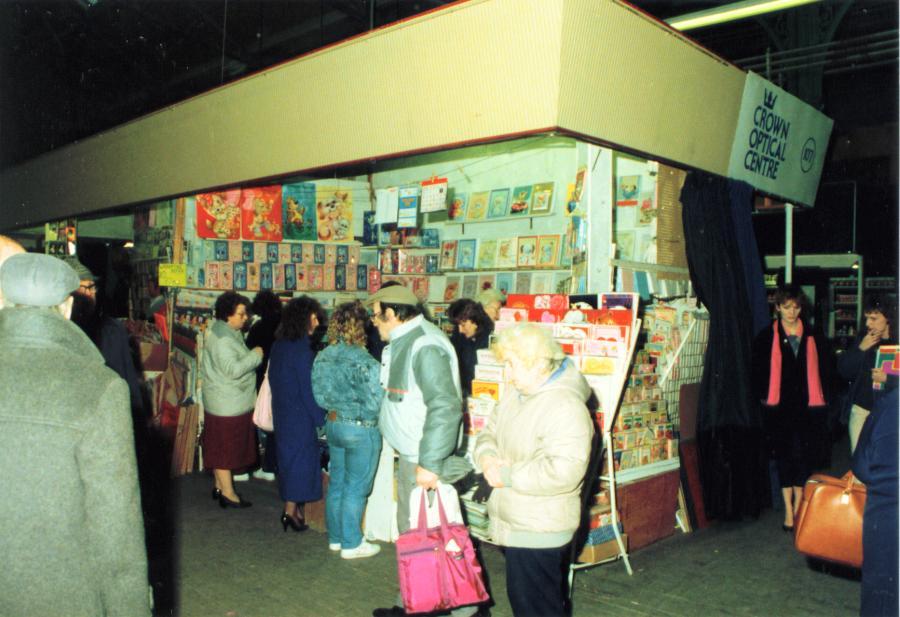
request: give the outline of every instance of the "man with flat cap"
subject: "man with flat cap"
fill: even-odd
[[[423,309],[416,296],[406,287],[399,285],[382,288],[368,298],[365,304],[373,313],[372,320],[382,340],[389,342],[382,355],[381,383],[386,390],[379,417],[379,427],[386,440],[399,454],[397,482],[397,522],[400,533],[409,529],[410,494],[416,486],[433,489],[456,448],[462,416],[461,409],[461,391],[455,351],[444,333],[425,318]],[[373,610],[374,617],[390,617],[406,615],[400,606]],[[477,607],[469,606],[452,611],[454,616],[473,615]]]
[[[150,616],[146,554],[139,498],[128,389],[124,381],[104,365],[103,358],[84,333],[68,320],[72,305],[71,293],[79,287],[79,278],[69,265],[49,255],[26,253],[11,256],[0,268],[0,281],[6,304],[0,315],[0,410],[0,544],[3,548],[3,566],[0,570],[0,614],[20,617],[68,615]]]

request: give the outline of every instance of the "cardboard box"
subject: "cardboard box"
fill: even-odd
[[[594,563],[615,557],[619,554],[618,542],[614,539],[597,545],[586,545],[577,558],[577,563]],[[622,534],[622,538],[626,551],[628,547],[628,538],[627,534]]]

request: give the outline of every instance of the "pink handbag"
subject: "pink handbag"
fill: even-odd
[[[272,407],[272,397],[268,377],[268,371],[266,371],[264,378],[260,386],[252,418],[254,424],[264,431],[271,432],[274,430],[273,424]]]
[[[400,589],[406,613],[430,612],[485,602],[490,599],[483,582],[482,570],[478,562],[467,528],[461,523],[448,523],[439,492],[437,492],[440,527],[427,528],[425,492],[422,490],[417,528],[411,529],[400,535],[396,544]]]

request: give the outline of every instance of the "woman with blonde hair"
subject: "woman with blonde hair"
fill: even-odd
[[[505,548],[508,596],[514,615],[563,616],[564,610],[563,574],[568,546],[580,522],[580,491],[588,464],[594,428],[586,403],[591,390],[580,372],[547,331],[534,324],[519,324],[498,334],[492,351],[505,365],[507,389],[477,440],[474,455],[487,481],[493,488],[488,503],[492,539]]]
[[[317,403],[326,410],[326,436],[329,447],[329,486],[326,498],[326,521],[330,550],[339,551],[343,559],[368,558],[378,553],[381,547],[364,541],[361,530],[361,523],[367,497],[371,491],[382,444],[382,438],[377,426],[383,391],[379,381],[380,365],[366,350],[366,332],[367,312],[359,301],[341,304],[331,316],[327,334],[329,346],[318,354],[312,368],[312,389]]]

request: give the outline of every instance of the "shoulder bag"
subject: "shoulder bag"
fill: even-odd
[[[270,386],[268,378],[268,367],[260,386],[252,418],[254,424],[264,431],[270,432],[274,431],[272,409],[272,398]]]

